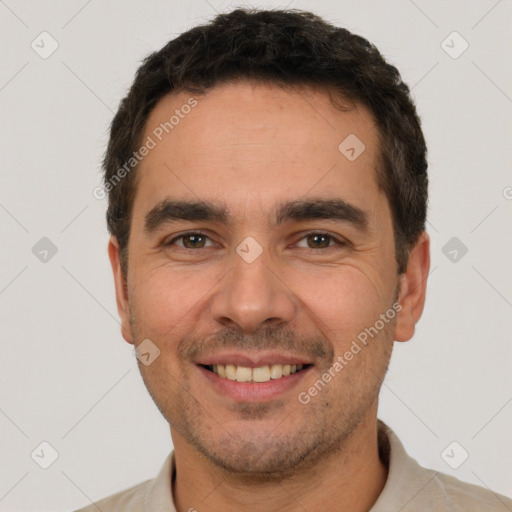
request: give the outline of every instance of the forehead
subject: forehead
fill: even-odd
[[[254,205],[262,211],[279,201],[296,199],[311,194],[317,196],[337,194],[363,204],[379,194],[374,173],[379,156],[378,133],[371,113],[363,105],[345,102],[345,111],[337,109],[327,91],[308,88],[282,88],[276,85],[245,82],[222,84],[203,95],[195,95],[185,92],[171,93],[160,100],[148,118],[142,141],[153,140],[152,148],[139,165],[135,206],[149,208],[169,196],[192,199],[218,199],[229,204],[234,216]]]

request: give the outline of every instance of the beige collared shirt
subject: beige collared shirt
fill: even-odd
[[[421,467],[414,459],[407,454],[401,442],[389,427],[379,420],[379,451],[381,459],[389,468],[387,481],[378,499],[369,512],[494,512],[512,512],[512,500],[504,496],[495,493],[485,488],[463,482],[451,476],[432,470]],[[171,452],[165,462],[156,478],[142,483],[83,508],[76,512],[121,512],[176,512],[172,496],[171,481],[175,471],[174,452]]]

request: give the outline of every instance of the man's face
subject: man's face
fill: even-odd
[[[397,275],[391,213],[385,194],[376,185],[376,170],[379,151],[377,129],[367,109],[356,104],[346,113],[334,108],[326,92],[307,90],[294,92],[273,86],[242,83],[219,86],[203,96],[196,96],[197,106],[183,109],[191,97],[189,93],[169,94],[158,103],[148,119],[143,141],[149,136],[157,143],[139,165],[128,250],[129,264],[125,305],[117,276],[124,338],[137,346],[148,338],[161,352],[150,365],[140,364],[142,375],[154,401],[170,424],[174,441],[186,443],[220,467],[242,473],[286,472],[313,463],[330,450],[336,450],[360,422],[376,414],[378,392],[387,367],[396,330]],[[165,201],[200,203],[223,210],[225,215],[211,215],[207,208],[192,216],[192,209],[163,206]],[[179,114],[168,134],[157,128],[175,115]],[[357,336],[369,328],[372,334],[364,345]],[[278,376],[292,370],[295,363],[305,367],[292,375]],[[321,377],[331,369],[331,379]],[[340,151],[339,144],[351,136]],[[242,382],[252,378],[263,382]]]

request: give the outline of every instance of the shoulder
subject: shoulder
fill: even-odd
[[[449,510],[459,511],[473,510],[500,511],[512,510],[512,499],[497,493],[489,489],[462,481],[452,476],[442,473],[438,473],[428,470],[434,474],[433,483],[435,483],[437,497],[444,497],[445,502],[453,507]]]
[[[175,466],[174,451],[170,452],[162,466],[158,474],[154,479],[150,479],[140,483],[85,507],[74,512],[140,512],[144,510],[164,510],[167,512],[176,512],[174,506],[172,497],[171,482],[175,473]]]
[[[392,510],[399,510],[403,512],[425,512],[429,511],[442,512],[482,511],[493,512],[512,510],[512,500],[487,488],[467,483],[447,474],[420,466],[407,452],[395,433],[380,420],[378,424],[379,442],[379,454],[383,462],[388,468],[388,476],[385,487],[370,512],[388,512]]]
[[[147,480],[147,481],[140,483],[85,507],[74,512],[98,512],[99,509],[103,512],[137,512],[144,510],[145,498],[146,497],[150,486],[153,480]]]

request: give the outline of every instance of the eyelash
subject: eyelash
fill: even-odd
[[[312,231],[303,235],[299,240],[299,241],[309,237],[313,235],[319,235],[327,237],[334,241],[334,245],[330,245],[324,248],[302,248],[311,251],[324,251],[327,249],[331,249],[336,246],[343,247],[349,244],[337,238],[331,234],[326,232],[318,231]],[[173,245],[176,241],[191,235],[199,235],[203,237],[207,238],[211,240],[209,236],[203,232],[199,231],[191,231],[182,234],[169,241],[164,243],[166,247]],[[196,249],[184,247],[179,247],[182,249],[192,251],[200,251],[203,249],[208,249],[208,247],[201,247]]]

